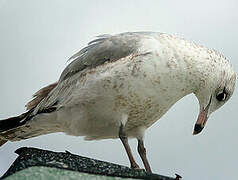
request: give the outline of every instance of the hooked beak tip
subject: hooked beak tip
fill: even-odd
[[[193,135],[196,135],[199,134],[203,129],[205,127],[200,124],[195,124],[194,131],[193,130]]]

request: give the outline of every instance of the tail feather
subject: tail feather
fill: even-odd
[[[3,132],[0,132],[0,138],[4,140],[17,141],[23,140],[26,139],[40,135],[41,135],[42,130],[40,129],[36,129],[32,127],[29,125],[21,125],[21,126],[7,130]]]
[[[18,116],[9,118],[2,120],[0,120],[0,133],[11,129],[15,128],[24,124],[25,124],[26,120],[29,119],[30,115],[29,117],[30,113],[34,110],[33,109],[29,111]]]
[[[38,136],[51,133],[57,132],[61,132],[62,130],[58,123],[56,114],[51,111],[49,113],[48,111],[40,113],[36,115],[32,115],[32,110],[31,110],[19,116],[14,117],[4,120],[0,121],[0,146],[4,144],[7,141],[18,141]]]
[[[9,118],[2,120],[0,120],[0,146],[1,146],[7,142],[9,140],[11,140],[11,137],[9,137],[9,133],[10,135],[12,131],[19,128],[20,127],[21,127],[33,116],[30,116],[30,115],[33,110],[33,109],[29,111],[22,114],[18,116]],[[12,135],[14,135],[13,133]]]
[[[39,114],[49,114],[57,109],[53,105],[52,107],[48,107],[40,111],[36,114],[32,113],[37,105],[56,87],[58,83],[56,82],[54,83],[49,85],[41,89],[33,95],[33,100],[30,101],[26,106],[28,111],[18,116],[9,118],[8,119],[0,120],[0,146],[1,146],[7,142],[8,140],[12,141],[16,141],[24,139],[26,139],[44,134],[55,132],[58,128],[57,123],[51,123],[43,121],[39,122],[40,123],[34,122],[29,121],[32,120],[34,116],[41,117]],[[50,125],[45,127],[45,124]]]

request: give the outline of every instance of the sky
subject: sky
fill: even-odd
[[[145,1],[135,0],[128,1],[114,0],[89,1],[67,0],[10,0],[0,0],[0,120],[20,114],[25,111],[25,104],[31,99],[31,95],[42,87],[57,81],[66,64],[67,59],[73,54],[83,47],[96,36],[102,34],[113,34],[130,31],[147,31],[164,32],[179,36],[210,48],[218,50],[228,58],[237,73],[238,67],[238,53],[237,49],[238,31],[238,0],[203,0],[195,1],[187,0],[173,1],[149,0]],[[213,179],[220,180],[226,179],[237,180],[238,124],[236,112],[238,104],[237,89],[234,94],[228,103],[211,115],[205,129],[197,136],[192,135],[194,125],[196,121],[199,109],[198,101],[193,94],[186,96],[178,102],[158,121],[146,131],[145,144],[152,171],[163,175],[172,176],[176,173],[180,174],[184,180],[209,180]],[[75,154],[129,166],[127,157],[120,140],[84,141],[82,137],[69,136],[61,133],[42,136],[18,142],[9,142],[0,148],[0,177],[6,171],[16,158],[15,150],[23,146],[33,147],[60,152],[67,150]],[[142,166],[141,161],[136,151],[136,140],[131,139],[130,143],[137,162]]]

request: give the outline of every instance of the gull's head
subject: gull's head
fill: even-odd
[[[199,102],[200,107],[200,111],[195,125],[193,135],[199,134],[203,129],[211,113],[215,111],[225,104],[230,98],[232,95],[235,87],[236,75],[232,68],[230,63],[223,57],[219,56],[219,59],[215,60],[207,65],[203,70],[202,69],[204,78],[202,78],[199,89],[195,92],[195,94]],[[210,70],[209,68],[208,66],[210,66]]]

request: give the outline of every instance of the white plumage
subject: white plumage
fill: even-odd
[[[124,33],[113,36],[107,35],[100,36],[95,40],[90,42],[88,46],[77,53],[71,58],[71,62],[64,70],[57,84],[48,89],[47,93],[42,93],[44,89],[36,95],[36,99],[27,105],[31,110],[27,115],[22,118],[19,126],[9,129],[4,129],[0,134],[2,139],[14,141],[39,135],[54,132],[64,132],[71,135],[78,136],[84,136],[88,140],[111,138],[116,138],[120,137],[127,151],[132,167],[138,167],[128,149],[127,137],[134,137],[138,139],[138,148],[144,150],[143,139],[145,130],[162,117],[172,105],[187,94],[194,93],[198,99],[200,104],[200,113],[195,128],[194,134],[201,132],[210,114],[224,104],[231,96],[234,90],[236,76],[230,64],[223,55],[217,52],[177,37],[162,33],[142,32],[135,33]],[[145,156],[145,151],[139,151],[147,171],[151,170]]]

